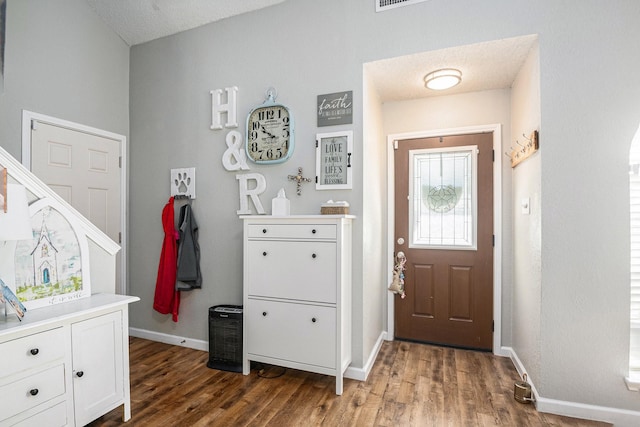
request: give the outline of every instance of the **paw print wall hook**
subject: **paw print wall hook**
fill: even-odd
[[[181,168],[179,169],[171,169],[171,196],[178,197],[186,197],[190,199],[196,199],[195,184],[195,168]]]

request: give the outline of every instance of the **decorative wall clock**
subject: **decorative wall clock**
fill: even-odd
[[[274,88],[268,88],[266,101],[252,110],[247,117],[246,152],[250,160],[259,164],[272,164],[284,162],[290,158],[294,149],[294,126],[293,117],[289,109],[285,106],[275,102],[277,94]]]

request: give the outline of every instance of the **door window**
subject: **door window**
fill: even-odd
[[[477,218],[477,158],[478,146],[469,146],[429,149],[409,150],[409,205],[410,247],[415,248],[476,250]]]

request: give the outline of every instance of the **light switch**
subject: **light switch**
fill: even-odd
[[[525,215],[529,215],[530,213],[530,198],[522,198],[521,201],[521,213]]]

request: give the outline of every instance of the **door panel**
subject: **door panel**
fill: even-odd
[[[31,171],[55,191],[59,189],[64,189],[59,195],[97,226],[117,243],[120,230],[120,180],[119,157],[120,149],[118,141],[44,123],[37,123],[32,132],[32,158]]]
[[[432,317],[435,315],[434,306],[434,298],[435,294],[434,289],[434,270],[433,265],[421,265],[413,264],[413,274],[416,282],[421,283],[420,287],[415,288],[414,311],[418,314]]]
[[[472,267],[450,266],[449,277],[450,281],[449,286],[450,320],[463,321],[472,321],[473,317],[472,312],[473,303],[472,280]]]
[[[487,350],[492,350],[493,287],[493,134],[478,134],[404,140],[400,141],[394,157],[395,173],[395,237],[403,239],[405,243],[395,245],[395,252],[403,251],[406,255],[405,286],[406,298],[395,298],[395,334],[397,338]]]
[[[63,185],[49,184],[49,187],[63,199],[67,202],[67,203],[72,204],[72,187],[68,185]]]
[[[121,195],[120,142],[113,139],[34,120],[31,133],[31,171],[54,191],[113,240],[119,242],[122,229],[121,218]],[[121,274],[116,274],[116,290],[122,289]],[[122,250],[116,256],[117,270],[121,271],[121,262]]]

